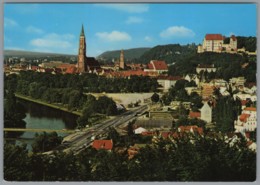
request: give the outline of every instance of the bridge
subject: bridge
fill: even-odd
[[[73,133],[76,131],[74,130],[68,130],[64,129],[60,130],[49,129],[45,129],[29,128],[5,128],[2,130],[7,131],[22,132],[50,132],[65,133]]]

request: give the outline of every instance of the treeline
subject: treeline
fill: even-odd
[[[238,36],[236,37],[237,39],[237,48],[243,48],[243,47],[247,50],[245,51],[254,52],[256,51],[257,41],[256,37],[250,37],[252,36],[248,37]]]
[[[242,56],[237,54],[221,53],[205,52],[207,53],[202,53],[196,54],[188,58],[187,58],[181,62],[179,62],[174,65],[169,66],[169,67],[168,75],[173,75],[196,74],[196,67],[200,64],[206,64],[210,65],[213,64],[217,68],[216,72],[211,74],[212,78],[222,78],[226,80],[228,80],[233,77],[235,77],[244,76],[247,80],[247,82],[256,82],[256,57]],[[243,67],[243,64],[245,64],[247,63],[249,64]]]
[[[7,80],[11,78],[17,79],[16,80],[17,91],[18,90],[24,94],[29,93],[28,90],[40,89],[43,91],[50,88],[57,89],[61,89],[70,88],[79,90],[85,93],[100,93],[105,92],[109,93],[113,93],[142,92],[152,92],[157,90],[158,84],[156,79],[152,79],[148,77],[138,76],[131,76],[131,79],[125,78],[107,78],[102,76],[98,76],[94,74],[84,74],[80,75],[76,74],[58,74],[54,75],[49,73],[40,73],[28,71],[21,71],[19,76],[14,75],[10,75],[5,79]]]
[[[110,152],[104,150],[86,149],[79,154],[56,152],[51,155],[46,155],[35,153],[28,155],[28,151],[23,147],[10,145],[5,142],[4,149],[4,179],[8,181],[254,181],[256,178],[256,153],[248,149],[244,140],[233,145],[229,142],[225,142],[222,137],[193,137],[190,143],[191,136],[184,136],[173,141],[169,140],[160,139],[155,143],[140,149],[136,155],[131,159],[128,158],[128,154],[126,150],[119,152],[115,149]]]

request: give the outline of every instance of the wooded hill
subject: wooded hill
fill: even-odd
[[[124,56],[126,60],[130,60],[137,59],[141,56],[147,51],[151,49],[149,48],[145,48],[141,47],[143,48],[138,48],[128,49],[124,50]],[[97,59],[101,60],[102,61],[112,61],[112,59],[119,60],[121,50],[116,50],[112,51],[107,51],[103,53],[98,56],[97,55]]]

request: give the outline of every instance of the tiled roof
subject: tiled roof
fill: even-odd
[[[224,37],[220,34],[206,34],[205,39],[208,40],[224,40]]]
[[[71,67],[75,67],[75,64],[64,63],[59,65],[58,64],[57,68],[61,68],[62,69]]]
[[[111,150],[112,150],[113,146],[113,141],[111,140],[94,140],[93,145],[92,143],[92,147],[98,150],[100,149]]]
[[[192,128],[193,132],[196,132],[200,134],[203,134],[203,130],[202,127],[199,127],[195,125],[190,125],[192,126],[180,126],[179,125],[178,130],[180,130],[180,132],[190,132]]]
[[[247,107],[245,108],[244,109],[244,110],[249,111],[256,111],[256,108],[254,107]]]
[[[168,67],[166,63],[164,62],[166,61],[151,61],[151,62],[153,65],[156,71],[157,70],[168,70]]]
[[[201,117],[201,113],[199,112],[192,112],[192,110],[189,114],[189,117],[192,118],[200,118]]]
[[[147,63],[147,68],[150,69],[154,69],[153,65],[150,63],[148,65]]]
[[[239,121],[246,122],[248,117],[250,117],[250,114],[241,114],[239,118],[241,120]]]
[[[67,68],[65,73],[71,74],[75,74],[77,72],[77,68],[74,66],[69,67]]]

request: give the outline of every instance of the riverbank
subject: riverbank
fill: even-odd
[[[39,100],[34,99],[30,97],[15,93],[15,96],[18,98],[29,101],[39,104],[50,107],[56,109],[64,111],[70,113],[74,114],[78,116],[82,116],[82,113],[77,111],[70,111],[66,108],[61,106],[52,104]]]

